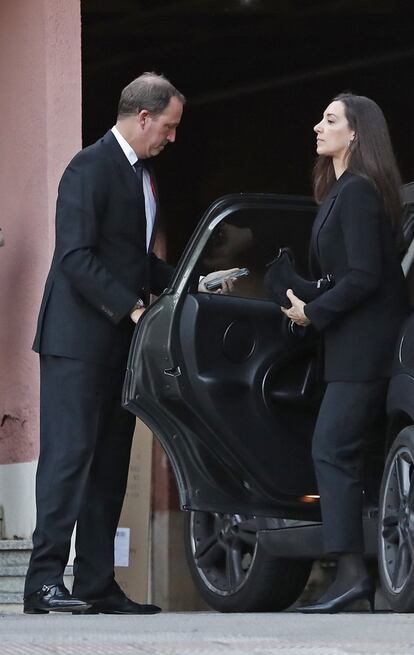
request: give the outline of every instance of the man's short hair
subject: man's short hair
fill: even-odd
[[[185,97],[162,75],[152,72],[145,72],[129,84],[122,90],[118,106],[118,119],[125,118],[136,114],[145,109],[155,116],[161,114],[168,105],[172,97],[176,97],[184,106],[185,102]]]

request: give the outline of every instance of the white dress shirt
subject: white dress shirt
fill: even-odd
[[[143,189],[145,202],[146,224],[146,246],[148,252],[154,225],[156,210],[156,203],[149,173],[144,166],[143,169]],[[114,125],[111,130],[117,140],[132,168],[138,160],[136,153]]]

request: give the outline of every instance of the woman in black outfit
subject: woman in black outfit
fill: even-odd
[[[327,385],[315,428],[312,452],[318,484],[323,522],[324,550],[338,557],[337,578],[317,603],[298,609],[308,613],[331,613],[339,611],[357,599],[368,599],[373,607],[375,586],[368,574],[363,557],[364,548],[362,522],[363,483],[362,479],[363,451],[368,432],[384,410],[386,393],[398,331],[409,305],[400,261],[402,240],[400,222],[401,208],[399,192],[400,179],[384,117],[378,105],[367,97],[343,94],[332,100],[316,127],[318,157],[314,172],[315,198],[321,205],[313,227],[310,250],[312,272],[316,279],[329,273],[334,275],[335,285],[307,305],[290,290],[286,293],[293,304],[290,309],[282,309],[289,318],[299,325],[313,325],[322,335],[324,354],[324,375]]]

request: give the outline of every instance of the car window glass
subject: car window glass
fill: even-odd
[[[240,297],[265,299],[266,295],[263,286],[263,279],[268,265],[277,255],[279,248],[289,246],[294,253],[297,271],[305,276],[309,276],[308,265],[308,248],[311,229],[316,211],[309,205],[301,208],[284,207],[279,209],[271,208],[241,208],[225,218],[214,229],[199,259],[199,275],[205,275],[214,271],[247,267],[250,272],[248,276],[236,280],[232,294]]]

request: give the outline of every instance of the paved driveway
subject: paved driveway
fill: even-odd
[[[269,614],[240,614],[226,615],[209,612],[195,613],[165,613],[151,617],[81,616],[51,614],[47,616],[26,616],[18,613],[0,615],[0,655],[137,655],[274,655],[349,655],[414,655],[414,615],[379,613],[372,615],[365,613],[346,613],[334,616],[305,616],[293,613]]]

